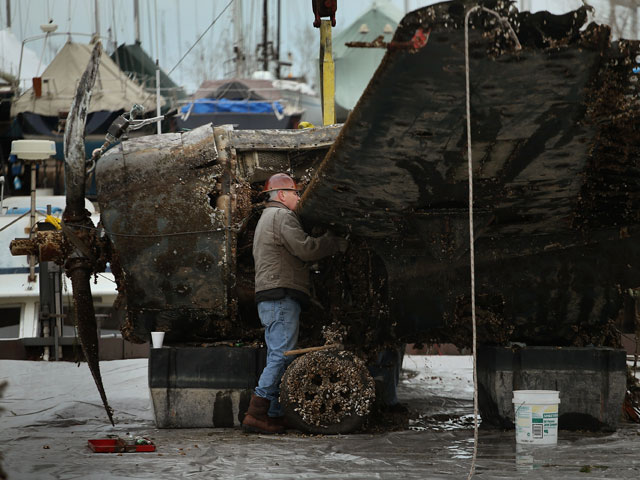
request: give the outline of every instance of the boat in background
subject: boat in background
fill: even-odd
[[[303,83],[295,90],[297,82],[274,79],[270,72],[254,72],[251,79],[238,78],[219,80],[208,80],[203,82],[190,101],[180,108],[180,115],[177,119],[177,127],[187,129],[192,129],[208,123],[215,125],[233,124],[236,129],[286,129],[297,128],[299,122],[305,120],[314,123],[320,120],[320,115],[312,115],[310,120],[303,116],[312,102],[307,98],[315,92]],[[314,112],[314,108],[309,108],[309,112]],[[320,110],[319,100],[316,109]]]
[[[4,175],[8,181],[11,166],[7,164],[11,147],[11,141],[19,137],[18,129],[14,127],[11,116],[11,105],[18,89],[23,85],[30,84],[33,77],[37,77],[40,66],[39,56],[32,50],[27,47],[22,47],[22,43],[9,28],[0,30],[0,175]],[[5,185],[5,193],[12,188],[9,181]]]
[[[91,55],[92,45],[68,41],[43,72],[41,76],[33,79],[33,86],[14,99],[11,107],[12,127],[12,139],[32,139],[53,140],[56,145],[56,156],[44,164],[51,183],[43,185],[48,187],[53,186],[55,195],[64,193],[63,177],[64,153],[63,143],[65,126],[69,109],[78,83]],[[85,151],[88,158],[93,150],[102,146],[108,129],[116,118],[131,109],[134,104],[143,106],[144,116],[155,115],[156,97],[130,78],[103,51],[98,71],[100,81],[96,82],[89,108],[85,130]],[[21,176],[20,172],[27,168],[20,165],[20,161],[9,159],[11,166],[10,177]],[[24,188],[18,188],[10,182],[13,194],[20,194],[29,191]],[[91,180],[87,194],[92,198],[95,192],[95,184]],[[139,131],[138,134],[149,133],[153,127],[147,127],[146,131]],[[161,98],[161,106],[165,103]]]
[[[156,93],[156,67],[155,63],[142,47],[140,40],[138,38],[133,44],[127,45],[123,43],[112,53],[110,57],[128,77],[141,85],[148,93]],[[183,88],[175,83],[164,70],[160,69],[159,73],[160,79],[160,89],[161,95],[165,101],[163,112],[175,107],[180,101],[185,99],[187,95]]]
[[[37,138],[53,140],[61,144],[64,134],[64,128],[70,105],[75,94],[76,86],[90,58],[92,46],[68,41],[40,76],[35,78],[33,86],[20,95],[12,106],[11,114],[17,121],[25,138]],[[155,95],[147,92],[138,84],[129,78],[107,55],[103,54],[100,61],[99,74],[100,81],[96,83],[90,105],[86,128],[86,139],[103,142],[107,130],[115,118],[123,113],[128,112],[134,104],[142,105],[145,112],[153,112],[156,107]]]
[[[303,110],[300,121],[308,122],[314,125],[322,125],[322,109],[320,99],[318,93],[311,87],[306,82],[288,79],[277,79],[273,81],[273,86],[280,91],[285,102],[294,108]]]
[[[30,196],[16,196],[3,199],[0,215],[0,251],[4,252],[0,257],[0,353],[0,358],[20,358],[20,355],[11,355],[18,343],[24,347],[34,344],[40,346],[43,337],[53,336],[52,327],[40,316],[40,267],[35,267],[35,281],[30,281],[30,267],[27,257],[9,255],[9,245],[12,239],[29,236],[30,229]],[[112,309],[117,293],[115,281],[112,273],[106,272],[97,276],[91,286],[96,314],[101,324],[101,335],[108,337],[121,337],[118,325],[112,319]],[[76,340],[74,314],[71,283],[63,273],[61,277],[62,301],[61,309],[66,315],[60,323],[59,337],[68,339],[59,343],[63,345],[72,345]],[[66,196],[54,195],[52,189],[38,189],[36,195],[36,221],[44,221],[47,215],[47,207],[50,206],[52,216],[60,217],[65,208]],[[96,225],[99,220],[99,213],[94,204],[86,198],[85,205]],[[6,343],[10,339],[14,341]]]
[[[322,113],[319,95],[303,79],[281,78],[281,66],[291,66],[291,63],[280,60],[280,34],[279,23],[276,43],[268,40],[268,20],[267,1],[263,5],[262,43],[256,45],[256,58],[252,62],[246,52],[253,50],[244,46],[242,17],[243,9],[241,0],[235,0],[233,13],[234,39],[233,49],[235,69],[230,78],[204,81],[193,96],[180,107],[176,125],[180,129],[193,129],[211,122],[215,126],[229,124],[240,130],[277,129],[295,129],[303,121],[316,125],[322,125]],[[280,16],[280,1],[276,13]]]

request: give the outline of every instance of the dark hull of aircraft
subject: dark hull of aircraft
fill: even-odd
[[[313,265],[314,304],[303,318],[305,341],[317,344],[322,326],[335,321],[347,328],[347,343],[364,348],[403,341],[449,341],[465,347],[471,342],[468,189],[465,96],[464,12],[476,2],[452,1],[417,10],[404,17],[376,74],[343,127],[289,133],[242,131],[205,127],[187,133],[127,141],[101,159],[97,173],[102,219],[114,248],[114,263],[121,268],[122,310],[127,312],[125,330],[132,339],[145,339],[151,329],[166,329],[168,343],[260,339],[253,298],[252,233],[260,211],[259,195],[261,183],[273,172],[288,171],[307,184],[299,212],[309,232],[331,229],[350,238],[352,248],[345,254]],[[616,325],[627,291],[640,285],[639,241],[640,181],[638,117],[632,70],[640,48],[637,42],[610,43],[608,27],[592,25],[582,29],[586,16],[584,8],[563,16],[521,13],[484,2],[510,20],[523,47],[519,52],[492,15],[482,12],[471,15],[470,46],[470,92],[474,187],[475,274],[479,339],[484,344],[577,345],[616,345]]]

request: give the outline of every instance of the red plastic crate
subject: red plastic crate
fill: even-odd
[[[135,452],[152,452],[156,450],[155,444],[134,445],[130,445],[121,439],[93,439],[88,441],[88,447],[97,453],[112,453]]]

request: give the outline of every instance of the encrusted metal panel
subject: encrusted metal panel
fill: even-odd
[[[230,141],[234,146],[237,151],[250,150],[286,150],[284,151],[314,149],[331,146],[343,125],[333,125],[324,127],[295,130],[235,130],[230,133]]]
[[[470,343],[468,196],[465,95],[464,12],[481,2],[496,9],[511,21],[523,47],[518,53],[492,15],[480,12],[471,16],[470,43],[471,110],[474,169],[476,283],[481,342],[525,341],[534,343],[579,344],[616,342],[612,324],[622,302],[620,287],[640,284],[638,237],[640,198],[640,166],[638,162],[640,135],[627,125],[637,124],[632,67],[640,50],[637,42],[609,43],[609,28],[593,24],[584,29],[585,8],[563,15],[519,13],[505,2],[448,1],[412,12],[402,20],[380,66],[301,199],[301,213],[306,225],[320,224],[366,242],[384,261],[389,288],[387,299],[397,335],[404,338],[436,338],[466,344]],[[425,34],[426,44],[414,41]]]
[[[446,208],[466,209],[467,191],[463,2],[450,2],[414,12],[405,17],[394,36],[394,43],[410,39],[419,28],[431,32],[426,46],[414,51],[405,49],[389,50],[320,169],[318,177],[305,194],[303,212],[306,217],[328,224],[336,222],[336,212],[354,233],[378,238],[405,237],[408,218],[413,210],[436,213]],[[583,181],[578,175],[585,167],[596,126],[584,122],[586,87],[600,61],[601,46],[578,41],[553,49],[526,48],[518,53],[506,46],[494,59],[498,28],[484,15],[472,16],[474,29],[470,31],[471,113],[477,208],[496,215],[524,218],[517,233],[547,233],[569,228],[568,219]]]
[[[124,272],[124,284],[128,310],[134,314],[156,312],[160,315],[146,317],[147,328],[158,328],[171,312],[181,313],[204,311],[215,316],[226,316],[228,307],[226,268],[225,262],[226,230],[223,210],[216,208],[215,199],[223,168],[219,163],[211,125],[184,133],[142,137],[122,143],[111,150],[100,161],[97,168],[98,190],[102,221],[115,248],[116,256]],[[206,325],[196,325],[193,334],[206,332]]]

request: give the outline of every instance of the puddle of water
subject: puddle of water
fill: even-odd
[[[442,414],[430,415],[424,415],[420,414],[417,418],[409,420],[409,429],[415,431],[433,431],[437,432],[474,429],[474,418],[473,414],[461,415]],[[479,419],[477,424],[481,425],[481,419]]]

